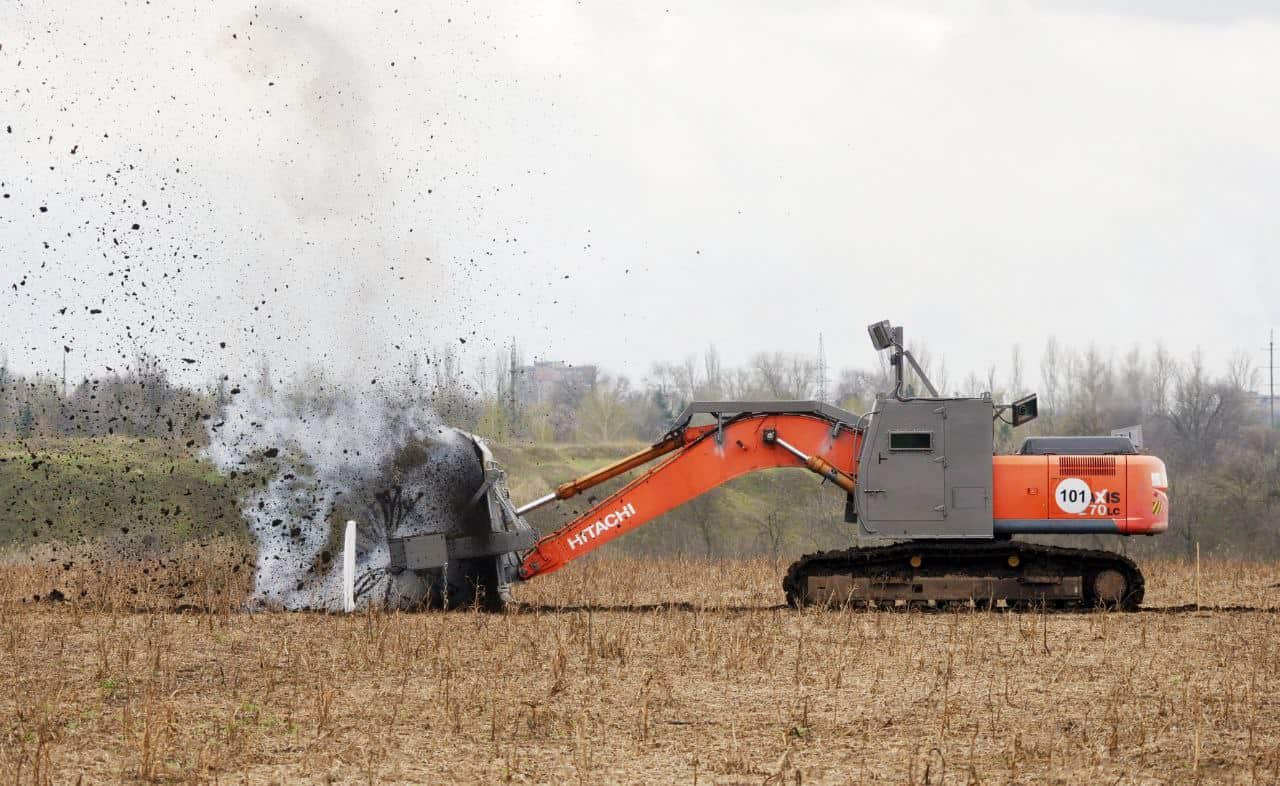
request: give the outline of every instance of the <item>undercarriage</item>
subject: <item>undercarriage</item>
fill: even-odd
[[[820,605],[834,606],[959,605],[972,604],[982,607],[1083,609],[1106,608],[1133,610],[1140,606],[1144,592],[1144,578],[1134,562],[1123,555],[1101,550],[1080,549],[1013,541],[939,541],[906,542],[887,546],[854,548],[806,555],[791,566],[782,584],[791,606]]]

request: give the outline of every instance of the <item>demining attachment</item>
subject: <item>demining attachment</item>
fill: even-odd
[[[399,604],[452,608],[478,607],[490,610],[502,610],[510,599],[510,585],[518,579],[519,553],[528,550],[537,542],[538,534],[522,517],[512,503],[506,486],[505,473],[494,459],[487,445],[478,437],[467,435],[482,471],[476,475],[479,483],[459,514],[460,524],[447,531],[388,536],[389,563],[387,571],[402,589],[399,595],[410,600]]]

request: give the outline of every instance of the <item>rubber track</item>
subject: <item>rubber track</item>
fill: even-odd
[[[1051,566],[1063,576],[1087,574],[1106,569],[1118,569],[1126,579],[1127,593],[1119,608],[1128,612],[1140,607],[1145,591],[1145,580],[1136,563],[1124,555],[1103,550],[1070,548],[1017,541],[916,541],[877,547],[861,547],[808,554],[791,565],[782,583],[788,602],[793,606],[808,605],[811,601],[803,595],[808,575],[856,575],[871,576],[902,573],[912,555],[920,555],[928,568],[922,575],[942,570],[949,573],[976,576],[994,575],[990,572],[970,569],[978,561],[1017,554],[1023,567],[1035,566],[1038,573]],[[1086,585],[1086,597],[1079,603],[1054,604],[1056,608],[1090,609],[1094,607]],[[1017,569],[1001,570],[1004,575],[1016,575]]]

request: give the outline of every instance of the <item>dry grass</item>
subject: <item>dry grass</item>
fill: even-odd
[[[1280,777],[1280,615],[1279,569],[1267,564],[1205,563],[1200,592],[1205,602],[1264,610],[1167,610],[1195,602],[1194,570],[1180,563],[1148,563],[1148,605],[1167,609],[1133,614],[1042,614],[794,611],[781,607],[780,568],[764,562],[713,564],[596,561],[520,588],[520,613],[365,614],[346,618],[311,614],[244,614],[235,610],[247,579],[234,545],[181,554],[165,563],[74,564],[19,561],[0,571],[0,782],[94,782],[137,779],[178,782],[636,782],[735,783],[1276,782]],[[69,598],[63,603],[30,602],[57,587]]]

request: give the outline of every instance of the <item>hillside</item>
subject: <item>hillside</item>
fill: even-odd
[[[121,539],[157,544],[220,535],[248,537],[235,506],[238,488],[180,443],[164,440],[117,436],[90,438],[54,438],[0,442],[0,543],[17,544],[48,540]]]
[[[254,481],[244,477],[231,481],[179,442],[128,437],[83,439],[54,438],[0,443],[0,542],[18,545],[46,540],[76,541],[106,539],[154,545],[220,536],[248,537],[235,498]],[[608,548],[626,553],[692,556],[787,555],[847,541],[840,518],[842,497],[828,489],[818,491],[818,481],[802,471],[782,471],[741,478],[681,508]],[[565,480],[604,465],[644,446],[638,442],[604,445],[568,445],[494,444],[494,453],[506,469],[515,501],[531,500]],[[530,518],[539,529],[547,532],[580,512],[597,493],[539,511]],[[605,494],[622,481],[603,488]]]

